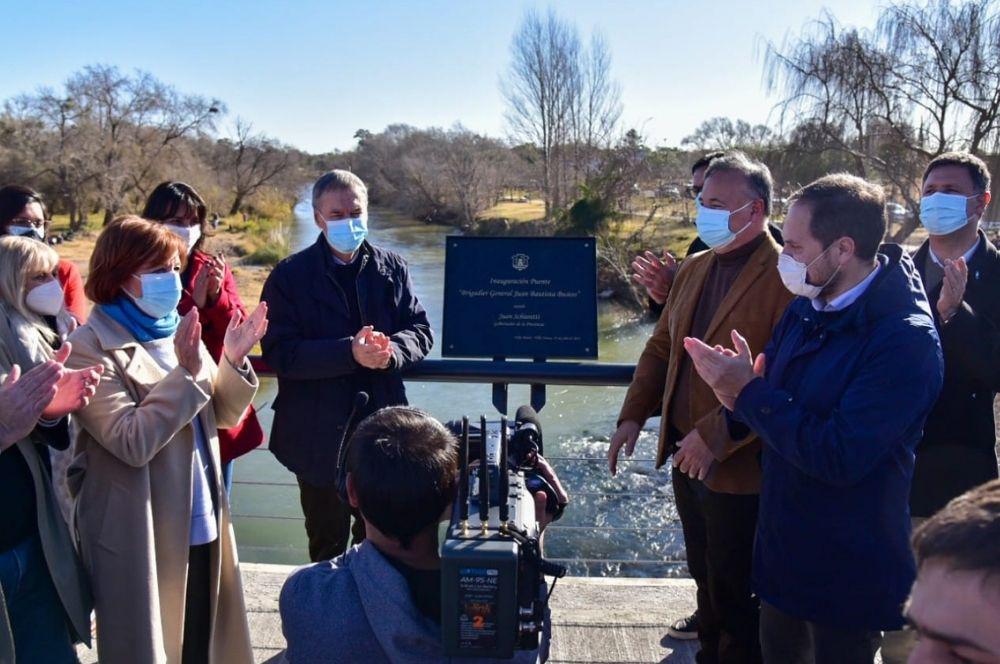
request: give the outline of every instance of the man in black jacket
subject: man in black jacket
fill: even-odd
[[[993,404],[1000,384],[1000,254],[978,227],[990,202],[990,174],[985,163],[974,155],[957,152],[943,154],[929,162],[922,180],[921,221],[930,235],[914,255],[914,263],[922,278],[941,341],[945,364],[943,389],[925,424],[923,437],[918,445],[910,499],[911,516],[915,527],[945,506],[950,500],[998,476]],[[886,664],[903,663],[914,644],[909,632],[886,635],[882,656]]]
[[[983,160],[968,153],[946,153],[931,161],[924,174],[920,218],[930,235],[913,257],[931,303],[936,303],[934,314],[945,357],[945,383],[940,397],[927,421],[923,438],[919,445],[911,496],[911,515],[917,518],[928,518],[953,498],[998,476],[993,405],[996,392],[1000,389],[1000,260],[1000,255],[978,227],[990,200],[990,174]]]
[[[338,496],[336,483],[339,443],[360,420],[381,407],[407,404],[401,371],[424,358],[434,343],[426,313],[414,294],[406,262],[396,254],[367,242],[367,188],[353,173],[336,169],[323,175],[313,186],[312,199],[316,223],[322,233],[314,245],[281,261],[267,278],[261,298],[269,306],[269,329],[262,341],[263,357],[278,376],[278,394],[272,406],[275,412],[269,447],[279,461],[297,476],[312,561],[328,560],[346,551],[352,510]],[[367,392],[370,401],[350,417],[358,392]],[[355,518],[352,541],[359,542],[364,535],[362,522]]]

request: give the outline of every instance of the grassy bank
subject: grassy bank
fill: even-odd
[[[263,284],[273,265],[290,253],[290,220],[284,222],[261,218],[252,218],[245,221],[238,215],[221,219],[219,228],[206,238],[202,248],[209,253],[220,253],[225,256],[234,276],[242,299],[251,309],[259,300]],[[95,215],[88,226],[75,234],[73,238],[54,247],[62,258],[74,262],[80,269],[85,280],[89,270],[89,260],[100,229],[100,215]],[[54,215],[51,235],[62,235],[69,230],[68,218],[64,215]]]
[[[688,246],[697,234],[693,222],[688,220],[693,214],[693,203],[689,201],[650,200],[637,203],[630,213],[613,223],[613,234],[624,241],[643,226],[652,211],[652,221],[644,234],[646,247],[658,254],[665,250],[681,256],[685,254]],[[544,220],[544,203],[541,199],[527,198],[512,200],[505,200],[479,214],[480,220],[507,219],[510,234],[518,235],[518,226],[536,226]]]

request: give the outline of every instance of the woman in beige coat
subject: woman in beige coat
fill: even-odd
[[[102,664],[173,663],[245,664],[253,660],[227,496],[220,480],[217,429],[234,425],[253,400],[258,382],[245,356],[266,330],[266,307],[262,304],[247,320],[234,319],[226,331],[223,356],[217,367],[201,342],[197,310],[180,319],[175,310],[181,293],[179,275],[187,247],[167,229],[134,216],[117,220],[103,230],[92,254],[86,292],[96,305],[88,322],[73,334],[70,366],[104,366],[104,377],[89,405],[78,413],[82,429],[70,481],[77,499],[77,521],[83,560],[91,578],[96,603],[98,656]]]

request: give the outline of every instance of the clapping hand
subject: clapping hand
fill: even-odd
[[[643,255],[637,256],[631,265],[633,271],[632,280],[645,288],[650,298],[661,305],[665,303],[676,274],[678,264],[676,260],[669,252],[665,251],[661,257],[657,257],[652,251],[646,251]]]
[[[212,257],[199,271],[195,277],[192,289],[192,296],[197,307],[202,308],[213,305],[217,302],[221,292],[222,285],[224,281],[226,264],[224,256],[220,253]]]
[[[352,353],[356,362],[363,367],[370,369],[384,369],[388,367],[393,354],[392,343],[389,337],[383,333],[375,331],[373,327],[369,325],[363,327],[354,337],[352,343]]]
[[[229,362],[235,367],[239,368],[244,365],[246,357],[254,346],[264,335],[268,329],[267,308],[266,302],[261,302],[245,321],[242,315],[238,310],[230,321],[225,334],[224,345],[224,353]]]
[[[731,335],[736,351],[718,346],[712,347],[697,339],[689,337],[684,338],[684,346],[691,357],[695,368],[700,377],[710,386],[719,400],[728,410],[734,410],[735,401],[746,385],[759,376],[764,376],[765,358],[762,353],[754,360],[746,339],[737,331],[733,330]]]
[[[955,260],[946,260],[943,267],[944,271],[944,277],[939,298],[937,304],[937,309],[942,321],[947,322],[958,310],[963,300],[968,278],[968,268],[963,256]]]
[[[56,393],[42,412],[42,417],[51,420],[58,420],[70,413],[86,406],[94,395],[104,370],[104,366],[97,365],[77,370],[63,369],[56,385]],[[69,357],[72,347],[69,342],[65,342],[55,354],[54,362],[62,366]]]
[[[197,376],[200,372],[202,366],[201,351],[201,326],[197,307],[192,309],[181,319],[174,336],[174,344],[179,366],[185,369],[193,376]]]
[[[34,367],[22,376],[19,365],[13,365],[0,389],[0,451],[3,451],[29,434],[36,425],[44,410],[54,398],[57,392],[56,386],[64,371],[61,365],[52,360]]]

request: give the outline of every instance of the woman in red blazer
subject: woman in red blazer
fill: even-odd
[[[212,256],[201,249],[205,239],[207,205],[193,187],[179,181],[168,181],[160,184],[151,192],[142,215],[146,219],[161,223],[187,242],[189,250],[188,260],[182,274],[183,294],[177,309],[182,316],[192,308],[197,307],[202,327],[202,340],[216,361],[221,357],[225,332],[231,318],[237,315],[246,317],[247,313],[239,295],[233,275],[222,255]],[[252,405],[239,424],[233,428],[219,431],[220,454],[223,465],[222,474],[228,493],[231,493],[233,460],[263,443],[264,435]]]
[[[44,202],[39,193],[27,187],[16,185],[8,185],[0,188],[0,235],[16,235],[32,237],[44,242],[50,223]],[[66,310],[79,324],[85,323],[88,309],[81,275],[77,266],[70,261],[60,259],[58,263],[58,278],[63,290]]]

